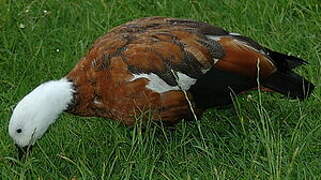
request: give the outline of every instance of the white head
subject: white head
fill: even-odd
[[[50,124],[54,123],[60,113],[61,114],[66,109],[73,99],[73,95],[74,91],[72,82],[68,81],[67,79],[63,78],[63,79],[54,81],[50,81],[42,84],[35,89],[23,98],[17,105],[14,110],[10,120],[9,127],[9,134],[13,139],[16,144],[20,147],[24,147],[29,146],[34,144],[37,139],[41,138],[48,128]]]

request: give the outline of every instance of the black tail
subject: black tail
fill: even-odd
[[[262,82],[263,86],[280,93],[291,98],[298,98],[302,100],[310,96],[314,88],[314,85],[303,77],[299,75],[292,71],[292,69],[300,65],[304,64],[308,64],[307,62],[299,58],[292,56],[285,55],[274,51],[270,51],[270,56],[274,61],[278,69],[277,72],[273,73],[270,77]]]
[[[272,60],[274,60],[277,66],[281,71],[285,70],[289,70],[301,65],[308,64],[308,62],[304,60],[297,57],[293,56],[286,55],[278,52],[267,49],[268,53],[269,51],[269,56],[270,56]]]

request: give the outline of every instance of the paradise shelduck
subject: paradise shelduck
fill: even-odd
[[[292,98],[304,99],[310,95],[314,87],[309,81],[292,71],[292,69],[307,62],[296,57],[279,53],[264,47],[251,39],[236,33],[230,33],[221,28],[206,23],[183,19],[159,17],[149,17],[132,21],[114,28],[108,33],[97,40],[86,56],[81,59],[71,72],[61,79],[43,83],[23,98],[14,109],[9,125],[9,133],[18,147],[29,147],[46,132],[50,124],[54,122],[63,111],[82,116],[94,116],[117,120],[127,125],[133,125],[138,115],[147,110],[152,114],[151,118],[169,123],[175,123],[185,118],[192,118],[192,108],[199,117],[207,108],[231,104],[233,95],[255,88],[266,88]]]

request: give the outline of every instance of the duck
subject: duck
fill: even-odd
[[[298,66],[308,64],[306,61],[297,57],[277,52],[261,45],[250,38],[237,33],[229,32],[219,27],[206,23],[193,20],[165,17],[146,17],[131,21],[113,28],[106,34],[98,38],[84,57],[82,57],[72,70],[60,79],[42,83],[19,101],[12,113],[9,124],[8,131],[16,146],[20,148],[30,147],[45,134],[50,125],[54,123],[61,113],[65,112],[86,117],[101,117],[118,121],[124,125],[131,126],[137,122],[137,117],[141,117],[146,120],[161,121],[167,124],[175,124],[184,119],[192,119],[201,116],[208,108],[225,106],[233,103],[233,98],[241,93],[256,89],[260,89],[279,93],[288,98],[304,100],[310,96],[314,88],[313,84],[292,70]],[[149,112],[148,118],[145,112]]]

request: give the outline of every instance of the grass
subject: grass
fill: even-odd
[[[0,107],[1,111],[0,132],[0,179],[149,179],[321,179],[321,113],[320,109],[321,99],[320,81],[321,73],[321,3],[317,0],[285,1],[281,0],[259,1],[233,0],[204,0],[200,1],[188,0],[161,0],[157,1],[149,0],[94,0],[88,1],[78,0],[70,1],[53,0],[49,1],[41,0],[24,1],[0,0]],[[133,128],[124,127],[116,122],[100,118],[86,118],[63,114],[51,128],[49,132],[39,141],[28,159],[24,161],[18,161],[14,145],[7,132],[7,128],[13,106],[28,92],[42,82],[53,79],[58,79],[67,73],[88,50],[94,40],[115,26],[136,18],[153,15],[190,18],[221,26],[230,31],[242,33],[275,50],[300,56],[309,61],[310,65],[298,68],[297,72],[307,77],[317,86],[312,96],[306,101],[288,100],[278,95],[254,92],[238,97],[232,109],[210,109],[199,122],[187,122],[183,121],[176,126],[176,130],[172,131],[159,125],[151,124],[144,132],[139,124]]]

